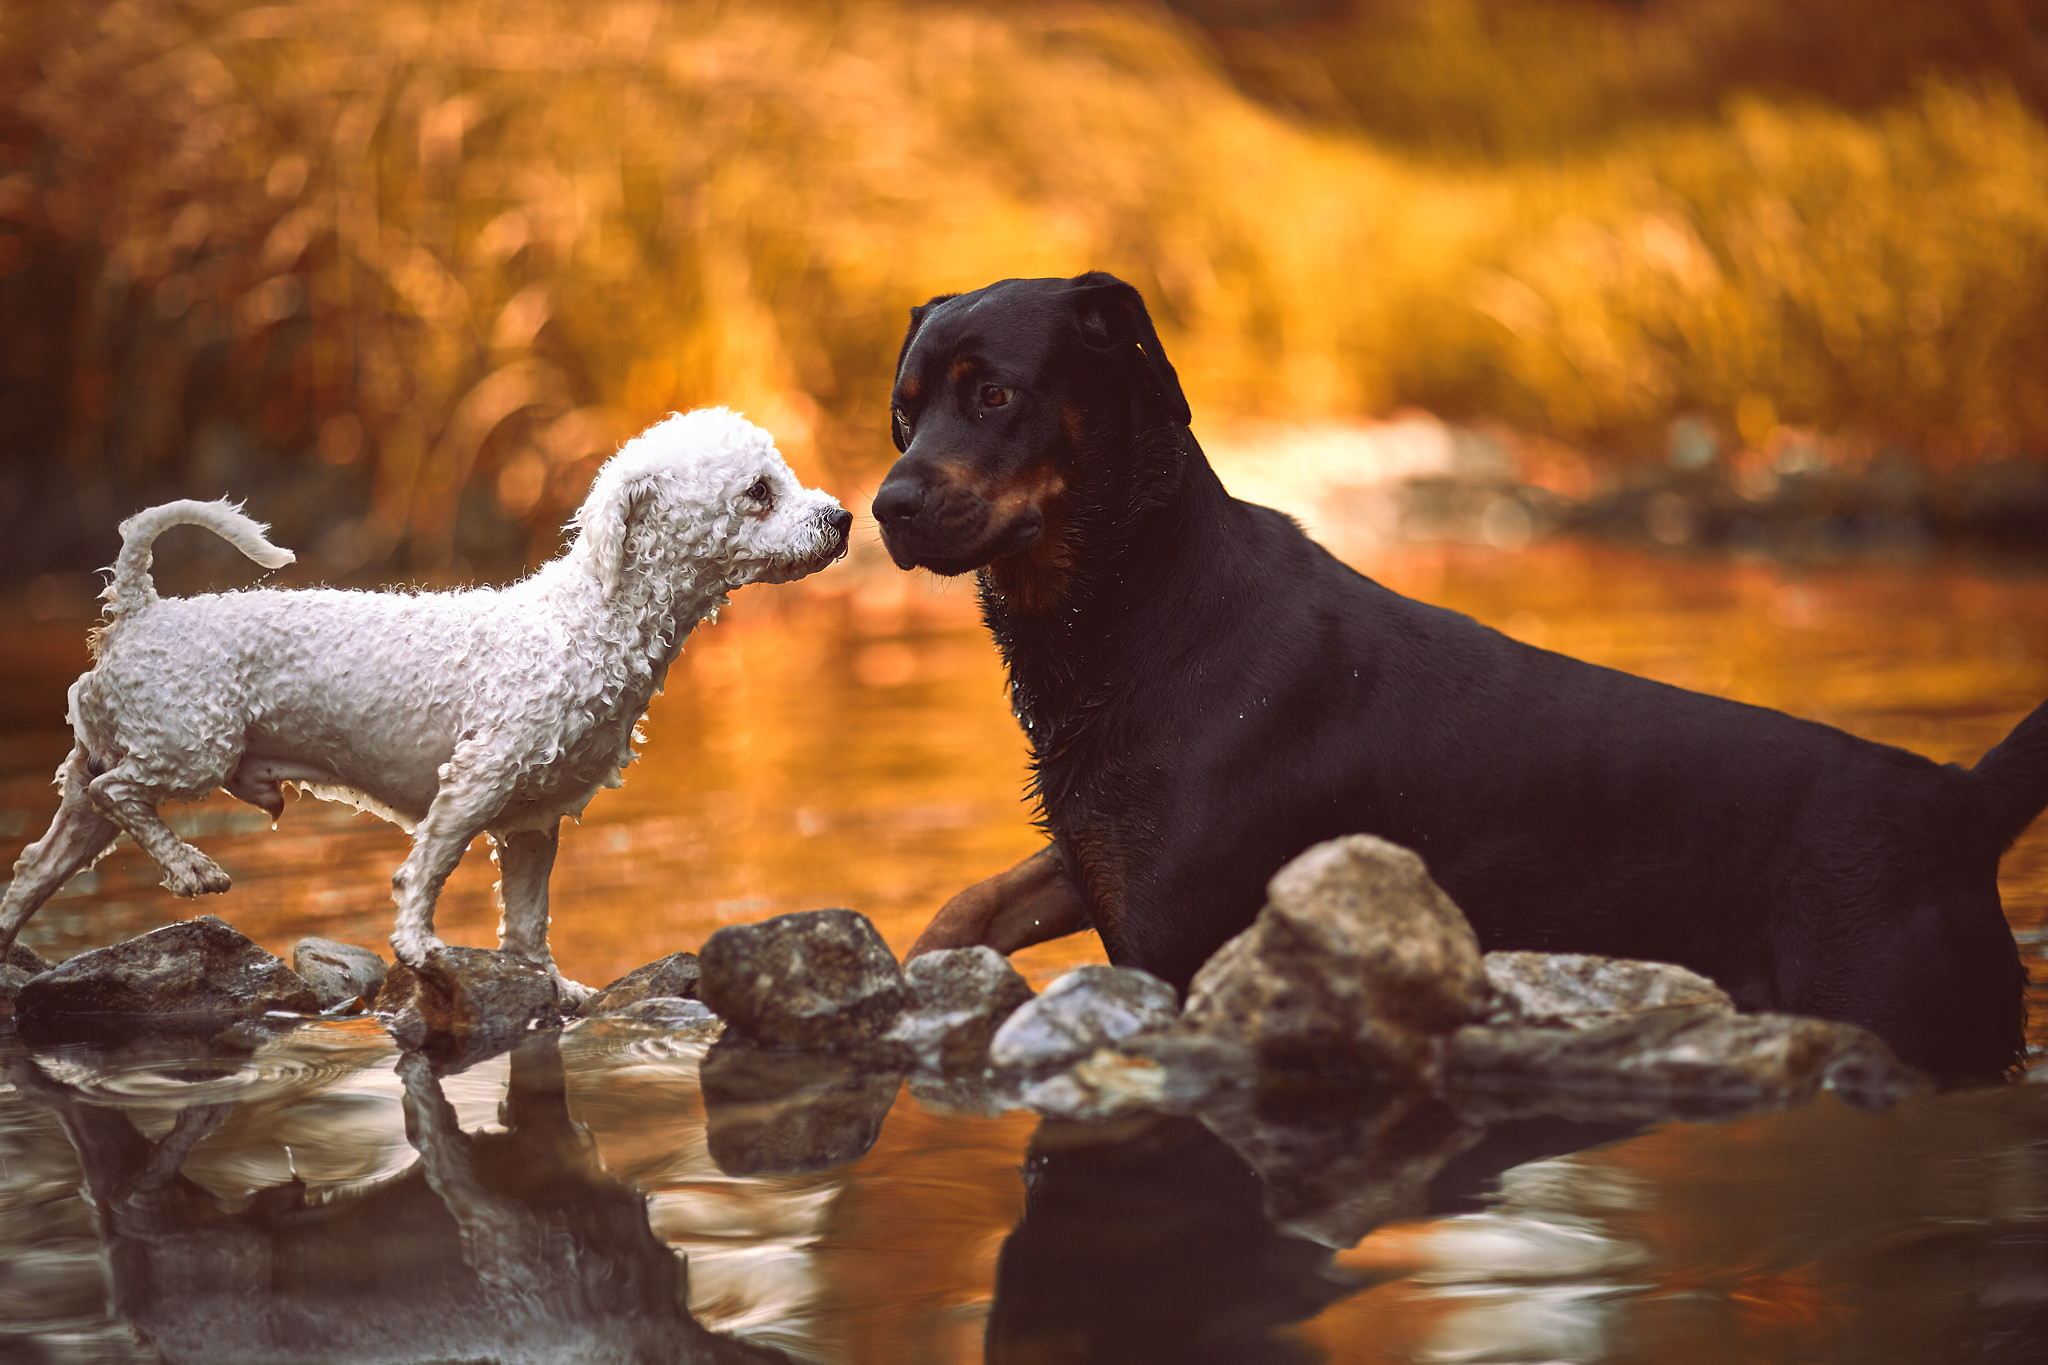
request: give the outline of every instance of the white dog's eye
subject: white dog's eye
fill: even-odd
[[[744,490],[744,496],[756,502],[767,503],[771,500],[772,492],[772,485],[765,475],[758,478]]]

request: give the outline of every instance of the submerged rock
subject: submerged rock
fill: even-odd
[[[373,1005],[386,977],[387,965],[382,957],[367,948],[318,937],[310,937],[298,941],[293,950],[293,970],[310,986],[324,1011],[360,998],[367,1005]]]
[[[993,1066],[1018,1070],[1042,1070],[1078,1062],[1139,1032],[1170,1026],[1178,1015],[1176,995],[1171,986],[1147,973],[1134,969],[1087,965],[1068,972],[1008,1016],[992,1037],[988,1056]]]
[[[1486,953],[1483,966],[1493,995],[1484,1022],[1495,1025],[1590,1028],[1649,1011],[1693,1010],[1716,1014],[1734,1014],[1734,1002],[1709,979],[1674,964],[1572,954],[1555,954],[1521,951]]]
[[[1445,1054],[1445,1079],[1461,1112],[1486,1121],[1540,1112],[1575,1118],[1704,1117],[1802,1103],[1827,1087],[1859,1107],[1879,1108],[1928,1087],[1925,1078],[1899,1062],[1882,1040],[1855,1025],[1773,1013],[1748,1015],[1698,1006],[1657,1009],[1583,1026],[1469,1026],[1452,1034]]]
[[[1288,863],[1269,883],[1268,902],[1250,928],[1224,944],[1193,979],[1183,1023],[1189,1030],[1239,1041],[1256,1053],[1262,1066],[1281,1071],[1347,1069],[1412,1074],[1427,1067],[1434,1039],[1479,1016],[1490,995],[1475,935],[1462,913],[1431,880],[1417,855],[1371,835],[1352,835],[1315,846]]]
[[[699,1073],[706,1114],[706,1139],[710,1155],[722,1171],[733,1176],[808,1172],[853,1161],[871,1149],[901,1085],[901,1072],[878,1073],[863,1066],[857,1057],[823,1051],[794,1051],[765,1047],[728,1032],[706,1052]]]
[[[637,968],[607,985],[584,1001],[576,1012],[579,1017],[589,1018],[614,1013],[649,1000],[698,1000],[699,960],[695,953],[678,952]]]
[[[699,997],[740,1035],[769,1046],[806,1049],[845,1049],[871,1046],[888,1031],[909,998],[903,976],[882,938],[865,917],[845,908],[783,914],[755,924],[729,926],[714,933],[700,951]]]
[[[279,959],[218,918],[210,915],[163,927],[111,946],[89,950],[24,982],[16,1001],[17,1014],[27,1023],[49,1028],[73,1020],[91,1020],[115,1028],[167,1018],[225,1024],[278,1012],[317,1014],[321,1004],[310,987]]]
[[[498,951],[444,944],[429,951],[424,966],[417,970],[402,962],[391,967],[378,1000],[376,1014],[402,1048],[425,1052],[442,1070],[453,1070],[504,1050],[534,1030],[559,1022],[561,1001],[554,975],[523,959]]]
[[[928,952],[913,959],[902,969],[911,1002],[888,1033],[887,1040],[918,1068],[950,1074],[978,1070],[988,1065],[991,1040],[1004,1021],[1034,997],[1030,987],[1001,954],[986,946]]]
[[[607,1012],[599,1017],[605,1020],[647,1025],[671,1032],[710,1037],[722,1031],[725,1023],[699,1000],[664,996],[652,996]]]

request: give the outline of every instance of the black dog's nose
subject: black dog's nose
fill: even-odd
[[[887,480],[878,491],[873,501],[872,510],[878,521],[884,524],[906,522],[915,517],[926,501],[926,489],[914,479]]]

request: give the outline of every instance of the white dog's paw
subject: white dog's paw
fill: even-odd
[[[401,930],[393,933],[389,939],[395,955],[400,962],[416,970],[424,968],[429,954],[445,946],[442,941],[430,933],[411,933]]]
[[[190,898],[205,894],[223,893],[230,889],[231,881],[227,873],[206,855],[187,845],[169,861],[161,865],[163,873],[162,885],[180,898]]]
[[[565,1005],[572,1009],[579,1007],[586,1001],[598,993],[598,989],[572,980],[561,975],[557,969],[554,973],[556,985],[561,998]]]

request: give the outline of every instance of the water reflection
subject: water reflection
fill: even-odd
[[[689,1316],[684,1265],[650,1229],[642,1193],[608,1173],[568,1111],[559,1036],[544,1032],[513,1050],[498,1131],[466,1131],[430,1061],[416,1052],[397,1059],[406,1137],[419,1158],[401,1173],[317,1192],[298,1171],[234,1199],[187,1173],[198,1145],[221,1130],[237,1107],[213,1081],[245,1074],[240,1066],[192,1066],[194,1094],[174,1107],[161,1098],[178,1077],[164,1074],[144,1112],[160,1110],[169,1127],[141,1122],[102,1085],[67,1084],[34,1057],[18,1057],[10,1071],[16,1086],[56,1117],[77,1154],[104,1250],[113,1310],[166,1362],[453,1359],[723,1362],[784,1360],[784,1354],[705,1331]],[[139,1065],[124,1058],[107,1067],[71,1062],[74,1073],[133,1077]]]

